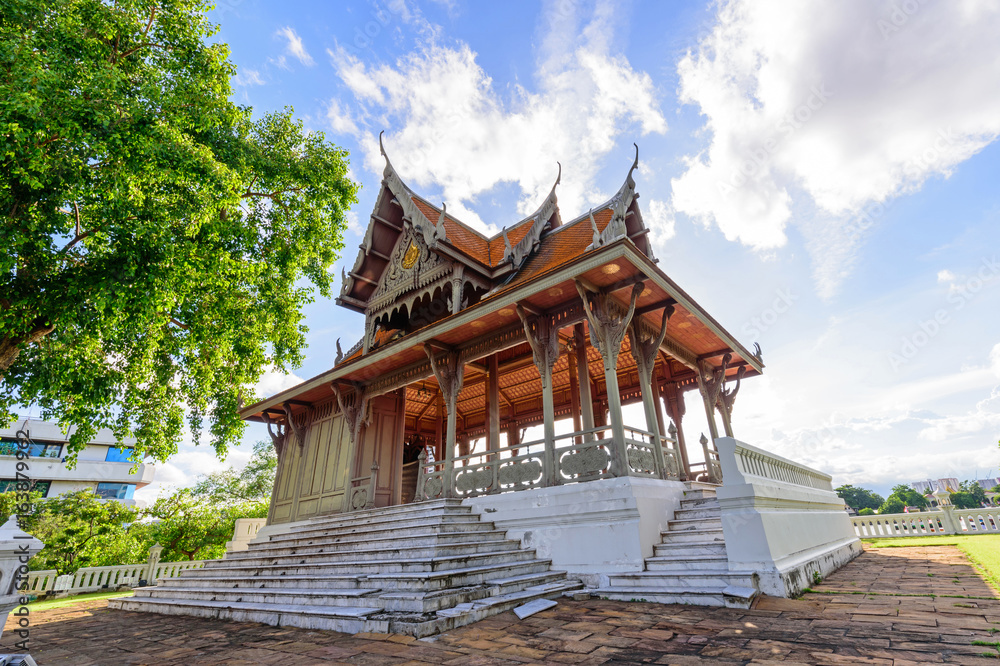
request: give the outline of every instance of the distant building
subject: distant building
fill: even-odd
[[[960,483],[957,478],[949,477],[935,480],[929,479],[925,481],[916,481],[910,483],[911,487],[918,492],[925,495],[931,492],[943,491],[952,492],[957,492],[960,487]]]
[[[986,491],[989,491],[996,486],[1000,485],[1000,478],[988,478],[986,479],[979,479],[975,481],[976,483]]]
[[[31,479],[34,489],[42,492],[43,497],[53,497],[69,492],[89,488],[103,499],[113,499],[130,506],[135,505],[134,491],[152,482],[155,470],[152,465],[141,463],[131,472],[133,464],[128,460],[133,448],[116,448],[115,436],[108,430],[100,430],[78,455],[76,466],[70,470],[63,461],[69,436],[62,433],[57,424],[22,417],[9,428],[0,428],[0,493],[15,489],[17,482],[17,432],[24,429],[32,442],[28,459],[29,469],[21,473]]]

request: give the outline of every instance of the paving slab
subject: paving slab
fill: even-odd
[[[997,659],[982,656],[999,650],[973,642],[998,642],[1000,634],[1000,597],[955,547],[909,547],[869,550],[799,599],[759,598],[751,609],[730,609],[616,601],[594,598],[582,601],[564,599],[556,606],[520,620],[510,611],[428,639],[392,634],[350,634],[206,619],[109,610],[104,601],[87,601],[68,607],[31,613],[30,654],[44,666],[155,666],[287,664],[297,666],[332,664],[421,666],[427,664],[511,666],[519,664],[776,664],[912,664],[933,663],[998,664]],[[0,651],[11,651],[17,638],[15,620],[8,620]]]

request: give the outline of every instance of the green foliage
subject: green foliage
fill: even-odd
[[[903,502],[899,498],[892,494],[879,508],[879,514],[894,514],[903,513],[905,506]]]
[[[251,388],[270,365],[284,370],[300,363],[305,331],[300,310],[315,294],[330,295],[332,265],[343,246],[346,210],[356,201],[357,185],[348,178],[347,153],[293,120],[289,109],[253,120],[251,110],[232,104],[230,79],[235,73],[226,45],[208,42],[217,29],[203,15],[210,5],[202,0],[4,0],[0,19],[0,355],[0,416],[17,404],[38,404],[44,418],[75,426],[68,448],[71,460],[98,428],[110,427],[118,438],[136,436],[134,461],[149,456],[162,461],[176,451],[186,405],[196,438],[208,416],[212,443],[220,457],[244,432],[238,405],[253,398]]]
[[[900,484],[893,487],[889,499],[896,498],[905,506],[917,507],[923,509],[928,507],[928,501],[924,496],[909,486],[904,484]]]
[[[989,503],[984,490],[980,485],[973,480],[967,480],[960,483],[960,491],[971,495],[976,503],[976,506],[971,508],[977,508]]]
[[[836,494],[843,499],[847,505],[860,511],[862,509],[878,509],[885,501],[882,497],[870,490],[858,487],[849,484],[843,485],[835,489]]]
[[[858,515],[865,516],[875,515],[875,511],[871,508],[866,507],[858,511]]]
[[[55,569],[61,574],[74,572],[81,567],[104,565],[109,555],[120,556],[122,548],[118,544],[129,540],[125,527],[137,518],[137,510],[115,501],[101,501],[93,491],[85,489],[45,500],[37,504],[37,512],[34,523],[29,532],[45,544],[43,550],[30,561],[30,568],[34,570]],[[119,552],[108,553],[109,548]]]
[[[231,468],[205,476],[195,486],[193,491],[196,496],[205,497],[214,502],[225,501],[268,502],[274,483],[277,467],[277,456],[272,442],[260,441],[254,445],[253,456],[245,468],[238,473]]]
[[[271,443],[258,442],[254,447],[254,456],[240,473],[229,470],[201,478],[194,488],[182,489],[161,497],[147,509],[130,508],[116,501],[102,501],[89,489],[41,500],[39,492],[32,493],[33,500],[27,512],[17,505],[17,492],[0,493],[0,513],[5,518],[15,512],[22,517],[22,529],[39,538],[46,547],[28,563],[32,570],[56,569],[60,574],[71,573],[82,567],[140,563],[147,560],[149,548],[158,543],[164,547],[160,560],[171,561],[220,558],[225,550],[225,543],[231,539],[237,518],[266,518],[276,467],[276,459]]]
[[[247,502],[225,503],[195,494],[192,489],[182,489],[167,497],[160,498],[146,511],[146,515],[157,521],[144,526],[146,541],[158,543],[164,548],[160,559],[170,561],[221,558],[225,551],[225,543],[232,538],[235,522],[239,518],[267,517],[267,504]]]
[[[950,494],[951,503],[958,509],[972,509],[981,507],[982,505],[975,497],[972,493],[961,491]]]

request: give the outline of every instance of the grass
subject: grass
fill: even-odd
[[[958,547],[970,560],[983,576],[996,590],[1000,591],[1000,534],[980,534],[976,535],[950,535],[918,537],[879,538],[863,540],[871,548],[909,547],[951,545]]]
[[[39,600],[31,602],[27,607],[32,611],[36,611],[49,610],[74,605],[84,601],[117,598],[133,595],[131,590],[124,591],[106,592],[100,592],[84,594],[49,600]]]

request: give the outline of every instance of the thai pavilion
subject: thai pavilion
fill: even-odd
[[[337,304],[364,316],[364,337],[344,353],[339,346],[331,370],[243,410],[242,418],[266,423],[280,459],[267,524],[247,550],[111,603],[117,608],[200,615],[350,631],[373,630],[427,635],[544,598],[593,593],[609,598],[745,606],[759,593],[791,595],[861,551],[829,476],[733,439],[731,413],[742,380],[763,373],[761,353],[748,351],[660,268],[653,252],[633,179],[639,152],[621,187],[607,203],[564,219],[554,187],[535,212],[488,238],[407,188],[387,157],[381,188],[353,268],[345,273]],[[683,429],[689,399],[705,410],[710,432],[697,438]],[[622,406],[641,402],[643,419],[625,422]]]

